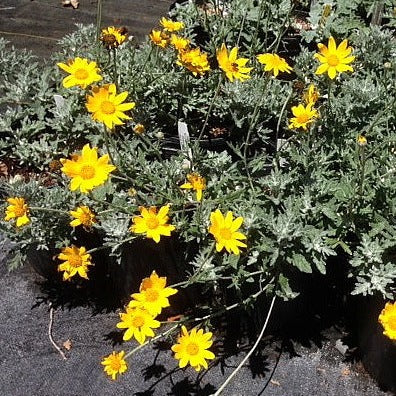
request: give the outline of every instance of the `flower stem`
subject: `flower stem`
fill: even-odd
[[[102,11],[102,0],[97,0],[97,4],[96,23],[96,39],[98,42],[100,35],[101,29]]]
[[[231,382],[232,379],[239,371],[257,348],[263,336],[267,326],[270,317],[272,312],[276,297],[275,295],[272,299],[271,303],[265,322],[259,335],[255,343],[251,349],[245,357],[238,366],[231,374],[223,384],[213,395],[214,396],[219,396],[230,382]]]
[[[133,354],[134,353],[151,343],[169,334],[179,327],[179,324],[173,326],[169,329],[138,346],[129,352],[125,355],[125,358],[127,358]]]

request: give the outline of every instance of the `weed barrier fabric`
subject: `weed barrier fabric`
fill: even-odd
[[[106,376],[100,363],[103,357],[113,350],[130,350],[137,344],[133,342],[121,343],[121,334],[115,326],[118,320],[118,312],[98,312],[94,306],[65,304],[55,310],[52,330],[53,338],[59,346],[70,339],[72,348],[65,352],[68,358],[64,360],[51,344],[48,336],[49,316],[49,292],[43,285],[43,279],[28,266],[10,273],[8,273],[3,251],[0,264],[0,395],[5,396],[78,396],[135,395],[139,396],[160,395],[210,395],[222,384],[247,353],[254,340],[249,343],[234,344],[224,352],[218,336],[213,351],[220,357],[208,371],[195,372],[192,368],[180,369],[172,355],[168,341],[164,340],[140,350],[128,360],[128,371],[114,382]],[[380,390],[359,363],[347,362],[344,355],[336,348],[341,332],[329,329],[304,346],[287,341],[282,343],[265,336],[262,348],[237,375],[223,394],[231,396],[249,395],[294,396],[319,395],[383,396],[391,394]]]

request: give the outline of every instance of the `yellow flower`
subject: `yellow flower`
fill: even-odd
[[[117,352],[113,352],[109,355],[104,357],[101,363],[104,367],[103,369],[107,375],[111,377],[112,381],[116,379],[117,374],[121,374],[126,372],[128,368],[128,367],[124,358],[125,353],[126,352],[122,351],[118,353]]]
[[[125,352],[121,351],[117,354],[114,350],[111,354],[105,357],[104,358],[101,363],[104,367],[104,371],[105,371],[107,375],[111,376],[112,380],[115,380],[117,374],[121,374],[127,371],[128,367],[126,362],[124,358]]]
[[[331,79],[335,78],[337,73],[354,70],[349,64],[354,61],[355,57],[353,56],[349,56],[353,48],[348,47],[347,39],[343,40],[337,48],[334,38],[330,37],[328,41],[328,48],[323,44],[319,43],[318,48],[320,53],[315,53],[314,58],[318,59],[321,64],[316,70],[315,74],[322,74],[326,72]]]
[[[117,28],[113,26],[111,26],[104,29],[102,29],[100,39],[107,48],[116,48],[126,41],[127,37],[126,30],[125,28]]]
[[[161,313],[162,309],[170,306],[168,297],[177,293],[177,290],[166,286],[166,277],[159,277],[154,270],[150,277],[143,279],[140,288],[140,293],[135,293],[130,296],[134,299],[129,302],[128,307],[132,308],[135,307],[145,309],[154,317]]]
[[[102,77],[97,73],[100,71],[95,62],[83,58],[77,57],[73,60],[69,60],[68,64],[62,63],[57,63],[58,67],[70,74],[70,75],[63,79],[62,83],[65,88],[69,88],[75,86],[79,86],[84,89],[89,85],[95,82],[102,80]]]
[[[261,54],[257,55],[257,59],[260,63],[265,65],[264,71],[270,71],[272,70],[274,77],[278,76],[279,72],[284,72],[289,73],[293,70],[292,69],[288,64],[284,58],[280,57],[276,54],[266,53]]]
[[[149,36],[151,41],[156,45],[160,47],[164,48],[167,46],[169,37],[163,32],[156,30],[152,30]]]
[[[72,277],[77,274],[83,278],[88,279],[87,270],[88,272],[88,266],[93,264],[91,261],[91,254],[87,253],[85,247],[81,247],[79,248],[73,245],[72,246],[63,248],[61,253],[57,257],[61,260],[66,261],[58,266],[58,271],[64,271],[63,276],[63,280],[68,280]]]
[[[233,253],[239,256],[240,252],[239,247],[246,247],[247,245],[243,242],[239,241],[247,239],[245,235],[237,231],[243,223],[243,217],[237,217],[234,221],[232,212],[228,211],[225,218],[218,208],[216,211],[211,213],[210,218],[211,224],[209,228],[209,233],[213,235],[216,241],[216,249],[219,253],[224,247],[229,253]]]
[[[215,356],[212,352],[208,350],[213,344],[211,331],[204,333],[202,329],[192,329],[190,333],[187,330],[185,326],[182,326],[182,332],[178,339],[178,343],[171,347],[172,351],[175,352],[175,358],[179,360],[179,367],[182,368],[189,364],[197,371],[199,371],[203,368],[207,369],[208,365],[206,360],[211,360],[215,358]]]
[[[359,135],[357,139],[357,143],[359,146],[363,146],[367,145],[367,140],[365,136]]]
[[[150,313],[144,309],[138,308],[131,308],[127,307],[125,313],[120,313],[120,317],[121,321],[116,324],[116,328],[127,329],[123,336],[123,340],[126,341],[130,340],[133,336],[141,345],[145,342],[146,337],[153,337],[155,334],[152,328],[156,328],[160,327],[160,322],[154,319]]]
[[[25,202],[24,198],[20,197],[11,197],[6,200],[10,205],[7,206],[4,220],[9,221],[12,219],[16,219],[16,227],[20,227],[29,223],[30,221],[29,216],[28,218],[29,210],[28,206]]]
[[[160,23],[164,29],[168,31],[169,32],[174,32],[182,30],[185,26],[183,22],[175,21],[173,21],[164,17],[162,19],[161,17]]]
[[[134,132],[139,135],[144,133],[145,131],[145,126],[143,124],[139,123],[135,125],[133,129]]]
[[[303,104],[300,104],[291,108],[292,112],[295,117],[291,117],[289,127],[290,129],[297,128],[302,128],[305,130],[307,130],[309,124],[313,122],[318,116],[316,109],[312,108],[313,104],[309,103],[305,108]]]
[[[108,84],[101,87],[94,87],[92,90],[92,96],[87,95],[87,100],[86,107],[88,111],[92,113],[92,117],[93,119],[103,123],[111,130],[115,125],[121,125],[125,123],[121,119],[132,119],[123,112],[133,109],[135,106],[135,102],[123,103],[129,95],[127,91],[121,93],[117,95],[115,84]]]
[[[86,206],[80,206],[74,211],[70,211],[71,217],[72,215],[75,219],[70,222],[71,227],[76,227],[80,225],[82,225],[85,227],[90,228],[96,221],[94,213]]]
[[[167,206],[162,206],[158,212],[156,207],[144,208],[146,207],[140,207],[141,216],[135,216],[133,219],[133,224],[130,228],[130,231],[134,233],[146,233],[146,237],[152,239],[157,243],[160,241],[160,235],[170,236],[171,231],[175,230],[175,226],[168,224],[169,218],[167,215],[169,211],[169,205],[165,205]]]
[[[196,173],[191,173],[193,174],[188,174],[187,177],[188,182],[187,182],[180,186],[180,188],[185,189],[192,189],[196,191],[197,195],[196,194],[197,201],[201,201],[202,199],[202,193],[204,189],[205,191],[206,185],[206,180],[198,174]]]
[[[194,49],[182,51],[179,51],[178,56],[177,64],[185,67],[192,72],[195,77],[198,74],[202,75],[206,72],[210,70],[210,68],[207,57],[207,53],[202,53],[199,47]]]
[[[384,329],[383,334],[387,336],[388,338],[392,340],[396,340],[396,302],[393,303],[387,302],[383,310],[381,312],[378,319],[380,323],[383,327]]]
[[[315,84],[310,84],[308,88],[304,94],[303,97],[306,104],[310,104],[310,102],[313,106],[316,103],[320,96],[320,94],[319,92],[314,85]]]
[[[237,79],[243,81],[250,78],[248,74],[253,69],[245,67],[246,64],[249,60],[246,58],[237,58],[238,52],[238,47],[233,47],[228,56],[228,51],[224,43],[223,43],[221,47],[217,52],[217,58],[219,66],[226,74],[227,77],[232,83],[234,79]]]
[[[81,155],[73,154],[71,160],[67,159],[60,159],[63,166],[60,170],[72,179],[70,185],[70,190],[74,191],[78,189],[83,193],[87,193],[95,187],[99,186],[105,183],[109,176],[109,173],[117,168],[109,163],[109,156],[106,154],[98,158],[97,148],[95,147],[91,149],[88,143],[83,147]]]
[[[170,44],[174,46],[174,48],[178,51],[186,50],[190,44],[190,40],[186,38],[178,36],[179,35],[173,34],[171,35]]]

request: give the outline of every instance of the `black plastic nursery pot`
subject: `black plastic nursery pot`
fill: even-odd
[[[384,390],[396,393],[396,342],[391,340],[383,334],[383,329],[381,325],[378,321],[378,317],[385,305],[385,300],[379,297],[368,296],[370,297],[361,297],[357,298],[355,309],[356,331],[360,357],[366,370],[375,378],[380,386]]]

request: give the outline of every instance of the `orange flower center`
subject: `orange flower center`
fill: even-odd
[[[108,101],[103,101],[100,106],[102,113],[107,114],[114,114],[116,109],[115,105],[112,102]]]
[[[20,217],[24,216],[26,212],[25,213],[25,209],[24,206],[15,206],[14,211],[16,217]]]
[[[83,68],[76,70],[76,72],[74,74],[75,78],[79,80],[85,80],[89,75],[88,71],[85,69],[81,69]]]
[[[339,60],[337,56],[337,55],[332,54],[334,55],[329,55],[327,59],[327,63],[331,66],[333,66],[333,67],[338,65],[339,64]]]
[[[231,63],[230,67],[231,71],[235,73],[239,71],[239,69],[238,64],[234,63]]]
[[[159,294],[157,290],[151,289],[147,289],[146,292],[146,300],[149,302],[154,302],[158,300],[159,296]]]
[[[82,263],[82,260],[80,256],[75,254],[70,256],[69,255],[68,261],[70,265],[71,266],[75,268],[80,267]]]
[[[150,217],[150,218],[146,220],[147,228],[151,229],[155,229],[159,226],[159,222],[157,218],[155,217]]]
[[[110,366],[112,370],[117,371],[121,368],[121,361],[117,356],[113,357],[110,363]]]
[[[84,165],[83,167],[82,165],[80,172],[80,176],[85,180],[91,179],[94,178],[95,174],[95,169],[93,166],[89,165]]]
[[[91,217],[88,213],[84,213],[80,215],[80,220],[82,224],[87,226],[91,224],[92,220],[91,221]]]
[[[297,116],[297,122],[301,124],[307,123],[309,121],[309,117],[308,114],[304,113],[305,114],[301,114]]]
[[[135,316],[132,321],[132,325],[139,328],[143,326],[145,322],[145,321],[144,317],[140,316]]]
[[[196,343],[192,342],[188,344],[186,348],[187,353],[191,356],[193,356],[197,355],[199,351],[199,347]]]
[[[396,331],[396,315],[392,315],[388,320],[388,324],[389,328],[393,331]]]
[[[231,233],[230,229],[226,228],[222,228],[220,231],[220,234],[221,238],[226,240],[230,240],[232,236],[232,231]]]

